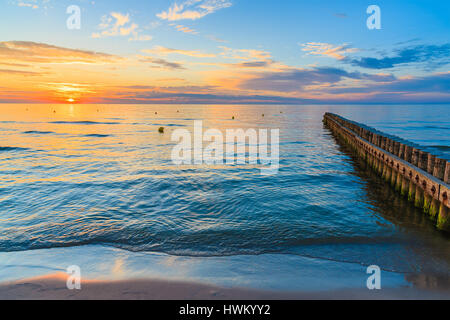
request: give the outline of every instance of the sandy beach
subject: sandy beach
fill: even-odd
[[[64,272],[50,275],[0,284],[0,300],[7,300],[342,300],[377,300],[388,299],[392,300],[401,299],[450,299],[450,291],[426,290],[419,290],[412,288],[405,288],[387,289],[376,291],[371,291],[364,289],[354,289],[320,292],[283,292],[234,288],[226,288],[196,283],[169,281],[153,279],[110,281],[83,280],[81,290],[69,290],[66,286],[67,276]]]

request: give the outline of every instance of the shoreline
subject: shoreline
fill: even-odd
[[[450,277],[440,278],[427,273],[409,274],[386,271],[382,271],[382,291],[371,291],[366,288],[367,275],[365,266],[355,263],[348,263],[291,255],[268,254],[256,256],[198,257],[178,257],[154,252],[135,253],[115,248],[96,245],[78,247],[46,249],[31,251],[0,253],[0,299],[13,300],[50,300],[91,299],[110,300],[294,300],[305,300],[316,299],[323,300],[346,299],[352,300],[395,299],[450,299]],[[66,286],[67,275],[66,270],[71,265],[81,266],[81,290],[68,290]]]
[[[101,281],[127,281],[131,279],[161,279],[178,282],[199,283],[225,288],[234,287],[273,291],[304,291],[339,290],[346,288],[366,289],[367,268],[360,264],[287,254],[242,255],[215,257],[199,257],[177,256],[154,252],[132,252],[117,248],[98,245],[59,248],[14,252],[0,252],[0,284],[25,279],[33,279],[48,274],[66,274],[68,266],[79,266],[82,279],[95,279]],[[397,272],[383,271],[383,286],[391,288],[409,286],[410,282],[405,279],[405,274]]]
[[[111,281],[82,280],[80,290],[69,290],[66,286],[67,274],[58,273],[35,278],[0,284],[0,300],[195,300],[206,300],[210,301],[219,300],[344,300],[402,300],[435,299],[450,300],[450,291],[418,290],[414,288],[392,288],[372,291],[365,289],[347,289],[328,291],[273,291],[238,288],[227,288],[199,283],[151,279],[142,279]]]

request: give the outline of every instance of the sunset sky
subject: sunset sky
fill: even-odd
[[[225,0],[153,0],[149,1],[83,0],[0,0],[0,103],[215,103],[450,103],[450,1],[381,1]],[[381,9],[382,30],[368,30],[366,7],[376,3]],[[81,8],[81,29],[68,30],[66,8],[75,4]]]

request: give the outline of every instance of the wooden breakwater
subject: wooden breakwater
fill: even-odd
[[[435,221],[438,229],[450,232],[450,206],[449,202],[450,190],[450,162],[424,151],[417,145],[397,137],[391,136],[367,126],[344,118],[336,114],[326,113],[324,117],[324,124],[342,140],[354,149],[370,166],[376,172],[391,185],[393,190],[405,197],[417,207],[421,209]]]

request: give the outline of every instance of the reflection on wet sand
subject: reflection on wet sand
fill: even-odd
[[[81,290],[68,290],[66,286],[67,275],[59,273],[40,277],[18,281],[0,285],[0,300],[7,300],[132,300],[309,300],[313,299],[328,300],[342,299],[365,300],[390,299],[450,299],[450,293],[441,291],[420,291],[408,288],[388,289],[372,291],[365,289],[344,289],[325,292],[279,291],[271,291],[236,288],[226,288],[190,282],[170,281],[158,279],[111,281],[83,280]]]

